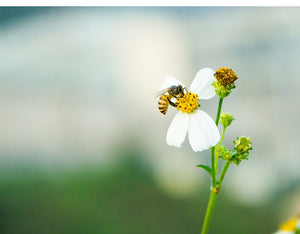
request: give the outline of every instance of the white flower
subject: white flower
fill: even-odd
[[[178,112],[173,119],[167,133],[167,143],[172,146],[180,147],[184,140],[188,131],[188,136],[191,147],[195,152],[207,149],[211,146],[215,146],[220,140],[220,133],[213,119],[205,112],[198,109],[198,103],[199,99],[210,99],[215,96],[215,89],[211,84],[215,81],[213,69],[208,68],[202,68],[196,75],[187,93],[183,97],[176,100],[177,108]],[[176,86],[181,85],[185,87],[179,80],[169,75],[165,79],[161,87],[161,90],[176,85]]]

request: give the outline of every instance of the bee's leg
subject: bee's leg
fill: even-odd
[[[170,101],[169,100],[170,105],[174,107],[178,107],[177,106],[174,102]]]
[[[172,97],[170,94],[167,98],[170,105],[174,107],[178,107],[177,106],[173,101],[172,103],[171,98],[176,97],[174,96]]]
[[[174,102],[172,102],[170,97],[167,97],[168,100],[170,105],[174,107],[178,107],[177,106]]]
[[[169,100],[170,105],[174,107],[177,107],[177,105],[168,98]]]

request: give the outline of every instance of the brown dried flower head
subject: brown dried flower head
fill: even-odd
[[[229,69],[226,67],[222,68],[220,68],[216,71],[214,75],[215,77],[223,86],[232,85],[234,84],[234,81],[238,79],[237,75],[235,73],[232,69]]]

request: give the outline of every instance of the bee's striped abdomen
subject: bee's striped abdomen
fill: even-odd
[[[168,109],[169,102],[168,95],[164,95],[160,96],[160,98],[158,102],[158,107],[160,112],[165,115]]]

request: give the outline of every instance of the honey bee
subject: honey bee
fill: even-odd
[[[172,86],[171,86],[168,88],[161,90],[157,96],[160,96],[158,103],[158,107],[160,112],[165,115],[168,109],[169,105],[169,104],[174,107],[176,107],[176,104],[170,100],[173,98],[177,98],[182,96],[186,93],[183,91],[187,89],[181,85],[175,86],[176,85]]]

